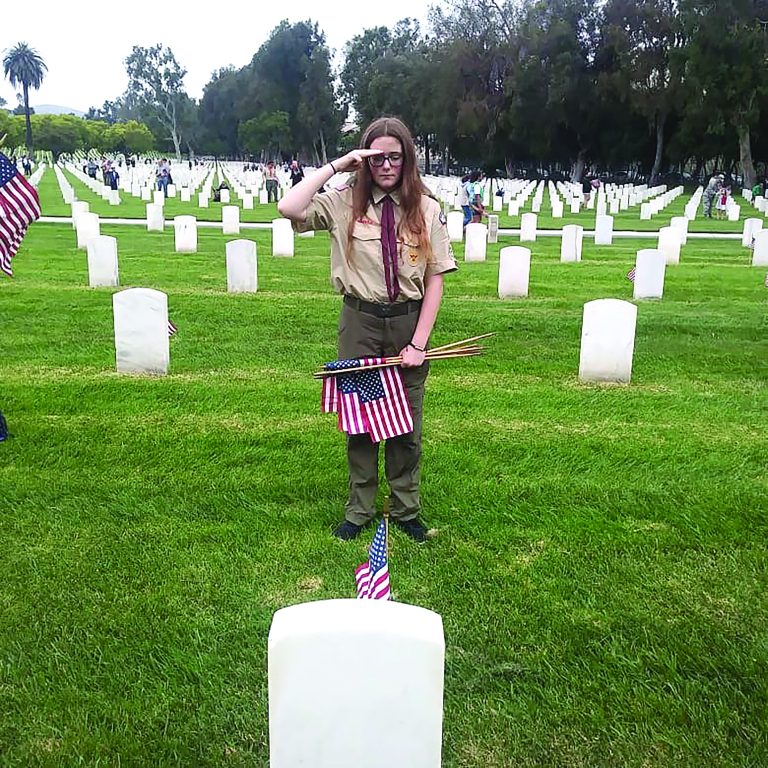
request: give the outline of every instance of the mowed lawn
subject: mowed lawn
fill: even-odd
[[[490,246],[488,262],[464,264],[448,280],[434,345],[495,330],[483,359],[435,362],[427,385],[422,514],[437,536],[420,546],[394,531],[390,567],[396,599],[437,611],[443,617],[446,639],[444,765],[450,768],[533,766],[760,766],[768,764],[768,549],[768,439],[768,287],[738,241],[689,241],[678,266],[668,268],[664,300],[640,302],[632,382],[629,386],[584,385],[577,378],[583,302],[606,297],[632,299],[626,273],[647,241],[622,240],[607,248],[585,240],[582,264],[559,264],[559,238],[532,243],[531,296],[503,302],[495,295],[500,246]],[[272,258],[268,231],[246,232],[259,247],[259,293],[227,295],[222,233],[201,229],[197,255],[175,255],[172,230],[149,234],[140,227],[101,227],[119,241],[121,287],[148,286],[168,292],[170,316],[179,329],[171,344],[171,373],[162,379],[116,375],[110,289],[88,289],[85,257],[70,226],[35,224],[15,261],[16,277],[0,281],[0,405],[14,437],[0,446],[0,766],[268,766],[267,634],[275,610],[298,602],[354,596],[353,572],[371,539],[342,544],[330,535],[342,515],[346,478],[343,442],[332,417],[319,413],[319,386],[310,374],[334,356],[339,300],[329,289],[328,236],[297,240],[295,259]]]

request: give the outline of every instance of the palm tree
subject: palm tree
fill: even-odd
[[[22,85],[26,125],[26,141],[27,151],[31,153],[32,149],[32,135],[29,102],[29,88],[40,89],[47,67],[40,55],[26,43],[20,42],[10,49],[6,51],[3,60],[3,66],[5,77],[9,80],[12,87]]]

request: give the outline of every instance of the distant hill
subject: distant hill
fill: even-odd
[[[84,117],[85,113],[83,111],[72,108],[56,105],[44,104],[42,105],[32,105],[36,115],[37,114],[72,114],[79,117]]]

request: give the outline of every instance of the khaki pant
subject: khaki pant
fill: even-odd
[[[429,362],[417,368],[401,368],[402,378],[412,410],[414,428],[412,432],[385,441],[385,472],[391,495],[390,514],[393,519],[410,520],[418,516],[420,505],[419,492],[423,403],[424,387],[429,368]],[[339,358],[344,359],[368,356],[394,356],[411,341],[419,316],[418,311],[390,318],[382,318],[368,314],[344,304],[339,323]],[[372,441],[369,435],[350,435],[346,437],[349,475],[349,497],[345,510],[346,519],[357,525],[365,524],[374,517],[379,478],[378,465],[379,444]]]

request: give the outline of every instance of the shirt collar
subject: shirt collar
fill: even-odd
[[[374,185],[371,193],[374,204],[377,205],[388,195],[390,196],[395,204],[399,206],[401,199],[400,191],[399,187],[389,192],[387,192]]]

